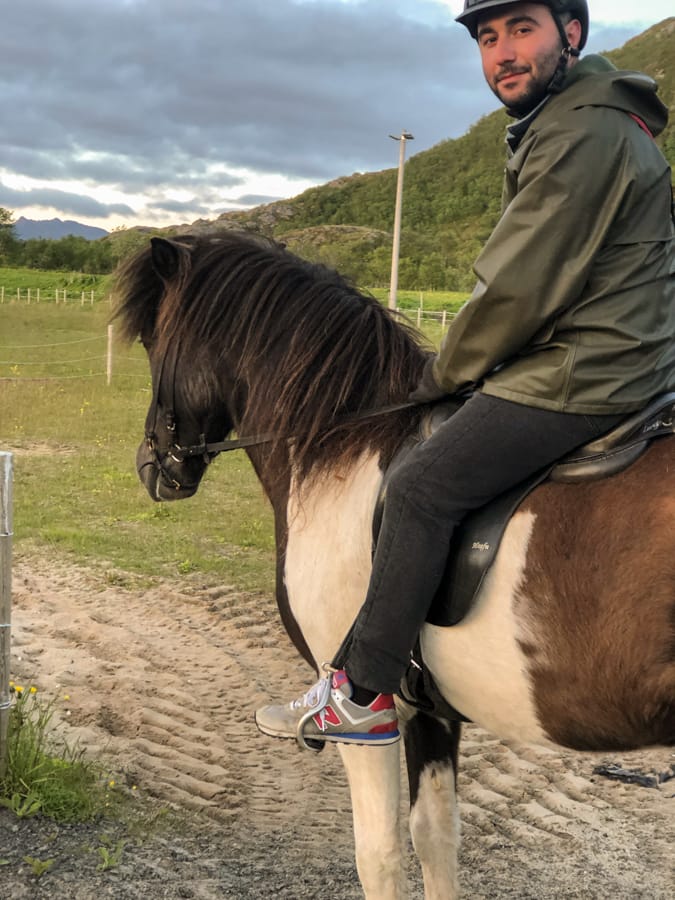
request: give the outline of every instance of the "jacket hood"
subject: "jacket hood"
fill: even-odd
[[[668,122],[668,109],[657,96],[658,85],[650,76],[638,72],[617,70],[607,59],[598,55],[588,55],[571,68],[561,88],[561,95],[556,102],[556,109],[560,109],[561,100],[569,109],[587,106],[600,106],[614,108],[636,116],[643,120],[654,136],[660,134]]]

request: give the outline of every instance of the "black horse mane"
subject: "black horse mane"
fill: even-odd
[[[181,358],[202,371],[221,372],[227,368],[229,378],[246,389],[245,413],[238,425],[239,433],[274,432],[280,444],[292,438],[294,471],[302,477],[321,468],[355,460],[365,449],[376,448],[387,460],[419,420],[419,410],[406,410],[346,425],[341,419],[403,401],[419,378],[428,349],[417,331],[396,319],[375,299],[360,292],[342,276],[329,268],[303,260],[271,240],[241,232],[224,231],[214,235],[183,235],[173,240],[183,253],[175,275],[165,283],[155,270],[149,246],[123,264],[116,278],[117,312],[126,339],[139,337],[153,342],[153,353],[166,354],[171,345],[180,347]],[[185,366],[177,366],[178,379]]]

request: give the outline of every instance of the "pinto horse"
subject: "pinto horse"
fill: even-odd
[[[154,393],[136,463],[140,478],[154,500],[183,499],[194,494],[209,463],[220,450],[244,445],[274,510],[277,552],[277,599],[282,620],[296,648],[315,667],[333,657],[365,598],[371,562],[373,512],[384,471],[404,441],[417,434],[430,409],[403,403],[420,376],[428,352],[415,332],[329,269],[303,261],[269,240],[233,232],[157,239],[124,265],[118,277],[118,316],[128,339],[140,337],[148,353]],[[675,742],[675,439],[661,438],[624,473],[585,485],[544,483],[513,514],[473,608],[460,624],[447,628],[426,624],[419,638],[423,659],[443,697],[462,715],[502,738],[586,750],[615,750]],[[460,723],[399,701],[410,788],[410,831],[422,868],[426,897],[447,900],[457,895],[458,816],[455,792]],[[372,900],[402,896],[399,815],[399,747],[341,746],[352,795],[357,865],[365,895]],[[233,429],[240,440],[226,441]]]

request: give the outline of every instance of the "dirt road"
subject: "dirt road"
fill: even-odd
[[[71,843],[86,846],[101,835],[87,835],[87,828],[57,829],[33,819],[17,823],[4,812],[0,818],[0,856],[9,861],[0,870],[0,897],[58,898],[253,898],[357,898],[361,896],[353,865],[349,796],[337,753],[330,747],[319,755],[301,753],[293,744],[263,739],[252,724],[253,710],[267,700],[286,700],[312,683],[312,674],[296,655],[279,624],[272,599],[189,581],[143,588],[121,574],[27,555],[14,560],[13,677],[57,698],[60,728],[94,755],[110,760],[111,771],[137,789],[138,798],[151,797],[192,811],[190,827],[180,835],[128,847],[120,864],[102,874],[84,851],[73,863]],[[461,881],[466,898],[555,898],[672,900],[675,896],[675,780],[650,788],[616,782],[591,774],[600,761],[651,772],[669,771],[675,755],[667,749],[603,757],[510,747],[471,725],[462,744],[460,787],[463,833]],[[30,856],[49,853],[58,863],[40,879],[15,864],[19,846]],[[419,873],[413,861],[408,868],[411,897],[423,897]]]

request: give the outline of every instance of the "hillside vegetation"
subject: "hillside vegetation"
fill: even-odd
[[[480,119],[462,138],[445,141],[410,158],[406,165],[399,284],[410,289],[470,290],[473,280],[470,266],[494,226],[500,211],[501,182],[505,156],[504,131],[509,119],[501,110]],[[217,223],[254,229],[286,241],[291,248],[311,258],[332,263],[362,284],[385,285],[389,277],[396,176],[396,168],[380,172],[346,177],[309,190],[295,198],[263,206],[246,213],[227,213]],[[675,18],[669,18],[628,42],[623,48],[605,54],[618,68],[645,71],[659,84],[659,95],[671,112],[669,124],[657,141],[671,164],[675,168],[675,79],[672,62],[675,57]]]

